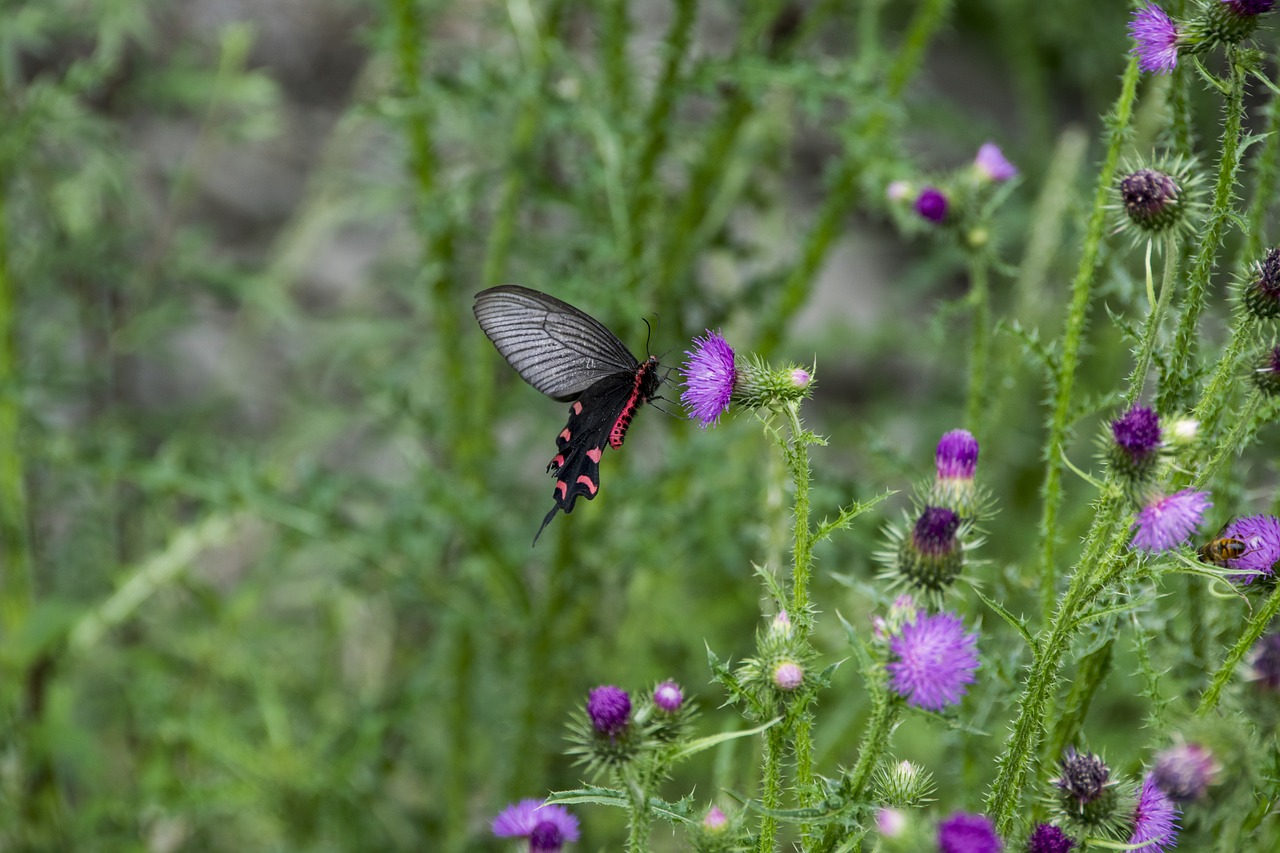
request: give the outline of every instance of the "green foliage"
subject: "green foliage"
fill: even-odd
[[[1253,354],[1277,329],[1233,307],[1230,291],[1274,241],[1280,137],[1273,64],[1247,44],[1209,53],[1161,78],[1126,65],[1125,10],[1111,3],[1033,4],[1027,0],[807,2],[330,0],[293,19],[222,20],[197,2],[18,0],[0,5],[0,828],[0,847],[22,850],[497,850],[487,824],[508,801],[553,795],[583,819],[583,849],[872,849],[877,777],[907,758],[936,780],[936,803],[910,796],[917,831],[956,811],[985,811],[1010,840],[1042,818],[1058,756],[1086,742],[1133,781],[1179,736],[1209,744],[1232,771],[1183,812],[1180,849],[1268,851],[1280,846],[1276,699],[1243,676],[1280,606],[1273,580],[1238,590],[1193,552],[1147,557],[1127,547],[1134,507],[1092,443],[1122,406],[1141,401],[1200,425],[1172,454],[1163,487],[1208,489],[1215,502],[1201,537],[1234,516],[1277,511],[1276,401],[1252,390]],[[603,462],[604,489],[528,546],[551,495],[542,471],[564,411],[518,381],[471,320],[473,293],[509,280],[552,293],[596,315],[638,352],[648,323],[665,369],[703,329],[721,329],[743,357],[816,365],[812,397],[703,431],[654,409]],[[939,714],[910,709],[891,689],[873,624],[893,603],[872,559],[929,464],[938,435],[963,426],[982,442],[981,486],[996,503],[979,556],[945,600],[980,631],[981,668],[962,703]],[[691,731],[642,773],[589,786],[566,753],[566,725],[600,683],[640,692],[673,677],[700,709]],[[1207,213],[1152,254],[1114,230],[1116,171],[1153,153],[1194,162],[1211,194]],[[760,649],[780,608],[795,629],[773,653],[805,664],[800,690],[775,689]],[[958,203],[938,227],[886,192],[895,182],[946,187]],[[986,139],[998,140],[1021,174],[997,187],[976,180],[968,158]],[[321,61],[299,73],[284,46],[325,37]],[[711,803],[735,813],[725,836],[701,825]],[[679,414],[677,373],[657,406]]]

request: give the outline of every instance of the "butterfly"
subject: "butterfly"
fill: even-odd
[[[476,295],[473,311],[481,328],[512,367],[535,389],[559,401],[572,401],[567,424],[557,437],[558,452],[546,468],[557,477],[553,495],[555,503],[544,519],[534,539],[534,544],[558,511],[571,512],[578,497],[593,500],[599,489],[599,462],[606,447],[621,448],[634,415],[642,405],[654,399],[662,382],[655,355],[639,361],[607,327],[582,311],[547,294],[514,284],[485,289]]]

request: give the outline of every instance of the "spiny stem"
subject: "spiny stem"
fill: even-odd
[[[758,853],[773,853],[776,847],[776,838],[778,827],[777,818],[768,812],[781,808],[782,776],[782,758],[785,745],[785,733],[782,726],[772,726],[766,733],[763,757],[761,804],[765,811],[761,818],[760,831],[757,846]]]
[[[1125,397],[1125,409],[1131,408],[1138,400],[1144,389],[1160,328],[1174,289],[1178,257],[1177,246],[1173,240],[1166,240],[1163,249],[1165,264],[1158,297],[1152,299],[1152,306],[1146,322],[1133,369],[1128,381],[1128,390]],[[1148,286],[1150,289],[1150,258],[1148,253],[1147,268]],[[1152,243],[1148,243],[1149,254]]]
[[[972,309],[972,333],[969,372],[968,398],[966,408],[966,422],[968,429],[977,435],[982,436],[981,422],[990,402],[987,386],[987,378],[991,345],[989,275],[987,259],[981,252],[972,252],[969,259],[970,275],[970,292],[969,299]]]
[[[1244,631],[1230,650],[1203,695],[1196,712],[1198,716],[1206,716],[1216,707],[1222,691],[1233,675],[1240,662],[1262,635],[1272,620],[1280,611],[1280,589],[1275,589],[1268,597],[1263,607],[1259,609],[1249,621]]]

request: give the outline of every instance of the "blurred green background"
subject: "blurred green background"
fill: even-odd
[[[968,425],[984,443],[980,474],[1000,503],[977,573],[988,594],[1035,618],[1034,546],[1042,475],[1043,376],[1014,335],[995,333],[989,403],[977,422],[964,424],[968,319],[964,251],[895,219],[883,195],[886,182],[964,167],[982,141],[998,141],[1023,176],[990,223],[995,312],[1052,341],[1064,315],[1101,127],[1127,51],[1124,3],[884,2],[261,0],[5,0],[0,3],[0,514],[4,584],[0,836],[4,849],[197,850],[494,850],[487,823],[507,802],[577,785],[580,775],[560,753],[568,715],[598,683],[640,690],[673,676],[703,705],[703,734],[744,725],[707,681],[706,646],[735,660],[751,653],[763,592],[752,566],[786,566],[789,504],[781,463],[751,416],[707,432],[650,408],[602,466],[602,493],[529,543],[551,501],[546,467],[566,408],[522,384],[473,323],[473,293],[505,281],[548,291],[601,318],[640,355],[650,319],[653,351],[673,367],[693,334],[719,327],[741,351],[817,364],[818,388],[805,416],[830,444],[814,452],[816,516],[893,489],[900,494],[820,550],[814,593],[827,662],[848,656],[835,611],[860,627],[884,601],[871,556],[946,429]],[[983,679],[963,708],[970,734],[911,718],[895,736],[895,751],[937,774],[944,808],[979,809],[1025,657],[1016,642],[985,642]],[[1128,366],[1127,342],[1099,311],[1084,364],[1076,460],[1088,469],[1091,438]],[[1087,730],[1129,772],[1147,759],[1134,745],[1142,704],[1126,644]],[[850,763],[867,707],[851,667],[818,705],[818,770]],[[665,793],[752,792],[755,744],[743,739],[687,764]],[[1113,240],[1096,303],[1122,313],[1140,294],[1140,252]],[[1164,113],[1161,83],[1143,95],[1133,151],[1150,152]],[[619,849],[622,815],[584,811],[585,849]],[[1087,520],[1088,487],[1069,480],[1063,572]],[[1157,666],[1201,666],[1172,621],[1158,631]],[[1275,487],[1275,460],[1263,452],[1235,488],[1243,505]],[[1199,138],[1214,141],[1217,108],[1206,98]],[[659,828],[659,849],[682,844]]]

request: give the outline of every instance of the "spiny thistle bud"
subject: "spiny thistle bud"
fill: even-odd
[[[706,829],[717,832],[722,831],[728,826],[728,819],[724,812],[716,806],[712,806],[708,811],[702,822],[702,826]]]
[[[787,693],[795,691],[804,683],[804,669],[795,661],[786,660],[776,665],[773,670],[772,679],[774,686],[780,691]]]
[[[1069,853],[1075,845],[1075,841],[1060,828],[1052,824],[1041,823],[1036,826],[1029,837],[1026,847],[1026,853]]]
[[[629,724],[632,705],[630,698],[626,691],[614,686],[608,685],[591,689],[586,707],[588,715],[596,732],[605,735],[614,736],[622,732]]]
[[[1267,11],[1274,5],[1274,0],[1220,0],[1203,4],[1201,15],[1187,22],[1184,28],[1189,39],[1198,39],[1203,42],[1205,48],[1213,44],[1237,44],[1252,34],[1258,25],[1258,16]]]
[[[756,633],[757,652],[755,656],[744,660],[735,672],[735,678],[744,690],[750,691],[762,707],[776,709],[802,693],[807,681],[813,680],[815,653],[811,646],[801,639],[785,612],[780,612],[769,623],[767,628]]]
[[[657,685],[654,690],[653,700],[656,707],[669,714],[679,711],[684,701],[683,693],[679,685],[674,680],[667,680]]]
[[[940,602],[942,594],[954,583],[964,566],[964,548],[959,535],[965,528],[960,517],[954,510],[944,507],[926,506],[907,532],[897,528],[890,528],[887,535],[897,544],[894,552],[881,552],[879,556],[888,565],[882,577],[895,584],[903,584],[921,592],[935,602]]]
[[[950,203],[946,194],[940,188],[930,186],[924,188],[917,197],[914,204],[914,209],[920,217],[935,224],[941,224],[946,221],[949,211]]]
[[[788,613],[785,609],[781,609],[770,624],[770,632],[776,636],[785,639],[791,639],[794,629]]]
[[[1181,188],[1174,176],[1156,169],[1143,168],[1122,177],[1119,184],[1119,190],[1124,210],[1129,221],[1144,231],[1152,234],[1165,232],[1178,223],[1184,210],[1180,200]]]
[[[971,518],[978,514],[980,501],[974,479],[979,452],[979,445],[975,437],[968,430],[958,429],[944,433],[937,446],[935,455],[936,467],[936,478],[927,498],[930,504],[951,509],[962,517]]]
[[[631,698],[627,692],[615,686],[607,685],[591,689],[584,710],[570,723],[570,742],[569,753],[579,756],[578,763],[587,765],[592,774],[600,774],[617,768],[633,760],[644,747],[644,732],[633,724]]]
[[[1222,767],[1208,748],[1196,743],[1179,743],[1157,754],[1151,775],[1156,785],[1171,799],[1177,802],[1188,802],[1198,799],[1204,795],[1209,785],[1213,784]]]
[[[704,335],[693,340],[693,349],[686,352],[687,358],[680,369],[685,385],[680,397],[691,419],[698,420],[703,428],[716,425],[721,415],[733,405],[748,409],[766,409],[801,400],[812,393],[813,373],[811,369],[791,366],[783,370],[774,370],[757,357],[742,359],[720,333],[707,330]]]
[[[934,786],[931,774],[906,760],[878,766],[873,778],[873,796],[876,801],[897,809],[911,809],[918,808],[930,802]]]
[[[1263,636],[1249,652],[1247,678],[1256,683],[1260,689],[1271,692],[1280,692],[1280,631]]]
[[[691,828],[693,848],[698,853],[734,853],[745,849],[738,816],[732,818],[716,806],[712,806],[707,812],[701,822]]]
[[[1256,360],[1253,376],[1255,385],[1260,391],[1269,396],[1275,396],[1280,395],[1280,345],[1276,345],[1262,352]]]
[[[1144,406],[1135,405],[1110,424],[1110,441],[1106,443],[1106,456],[1111,468],[1120,475],[1130,496],[1139,502],[1155,470],[1162,446],[1162,434],[1159,419],[1155,411]]]
[[[1110,769],[1100,757],[1092,753],[1079,753],[1072,747],[1068,747],[1059,763],[1059,775],[1052,783],[1056,789],[1053,802],[1061,822],[1071,829],[1071,835],[1101,835],[1112,839],[1117,838],[1129,828],[1128,818],[1134,803],[1132,788],[1112,779]]]
[[[1248,279],[1242,287],[1242,301],[1251,315],[1260,319],[1270,319],[1280,316],[1280,247],[1270,249],[1264,258],[1255,264]]]
[[[665,743],[673,743],[681,739],[696,715],[696,711],[692,703],[687,701],[679,684],[669,679],[656,685],[653,691],[651,701],[643,704],[635,716],[634,721],[643,726],[646,736],[656,742]]]

